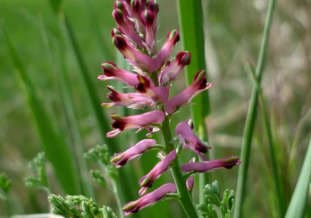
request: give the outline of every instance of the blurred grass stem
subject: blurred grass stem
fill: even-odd
[[[286,214],[285,218],[300,218],[304,217],[304,213],[306,205],[308,201],[308,195],[310,186],[311,178],[311,138],[308,145],[308,146],[306,155],[303,164],[299,178],[297,183],[292,197],[288,208]]]
[[[239,168],[238,178],[237,183],[235,204],[234,211],[234,218],[239,218],[243,217],[242,211],[244,203],[245,193],[247,181],[249,164],[251,147],[255,124],[257,116],[257,112],[259,92],[258,86],[254,84],[252,90],[244,131],[243,137],[243,141],[241,147],[241,152],[240,156],[241,160],[241,165]],[[270,0],[268,5],[268,9],[266,17],[265,23],[262,40],[260,48],[259,53],[257,64],[255,72],[258,83],[260,85],[262,78],[268,46],[268,41],[272,22],[273,18],[273,13],[275,8],[276,0]]]

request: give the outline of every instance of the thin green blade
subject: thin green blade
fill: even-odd
[[[297,184],[292,197],[285,217],[288,218],[301,218],[304,216],[304,212],[308,199],[308,195],[310,187],[311,177],[311,140],[310,140],[305,158]]]
[[[23,86],[23,90],[29,106],[31,110],[37,130],[41,139],[43,149],[53,166],[55,173],[63,188],[66,193],[71,194],[76,194],[80,193],[80,189],[78,179],[78,174],[77,170],[74,165],[73,157],[69,148],[66,144],[64,139],[61,136],[56,130],[55,126],[51,118],[45,109],[43,101],[40,100],[35,89],[35,87],[27,73],[25,68],[15,48],[11,42],[9,36],[5,31],[5,36],[9,51],[9,53],[16,68],[17,76],[20,80]]]

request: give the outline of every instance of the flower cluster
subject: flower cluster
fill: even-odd
[[[107,133],[107,137],[115,137],[123,131],[130,129],[145,129],[151,134],[161,128],[162,122],[168,122],[173,114],[182,106],[190,102],[192,98],[201,92],[210,88],[212,84],[207,81],[205,71],[198,71],[193,79],[192,84],[173,97],[169,97],[171,84],[191,61],[191,54],[186,51],[178,52],[174,58],[170,58],[175,45],[179,40],[179,33],[175,30],[168,33],[162,47],[158,49],[156,44],[157,22],[159,7],[155,0],[115,0],[112,16],[118,25],[112,32],[113,43],[133,69],[130,71],[120,68],[112,62],[106,62],[102,64],[103,73],[97,77],[101,80],[117,80],[131,87],[134,92],[122,93],[108,85],[109,92],[108,97],[110,102],[101,104],[106,107],[117,106],[123,106],[134,109],[148,109],[148,112],[124,117],[112,116],[112,124],[113,130]],[[144,176],[139,181],[140,188],[139,192],[140,198],[125,205],[123,209],[126,215],[131,214],[158,201],[171,193],[177,193],[176,183],[167,183],[148,193],[148,190],[161,175],[166,172],[178,157],[177,148],[162,148],[163,154],[160,161]],[[179,123],[175,129],[176,135],[180,140],[183,148],[193,151],[203,161],[186,163],[181,166],[181,171],[188,174],[196,172],[205,172],[217,168],[230,168],[240,163],[238,158],[232,158],[207,161],[205,155],[209,148],[195,135],[187,119]],[[112,163],[117,167],[121,167],[131,160],[154,148],[160,148],[155,139],[143,139],[122,153],[115,154],[112,159]],[[193,186],[193,177],[189,176],[185,182],[185,185],[190,192]]]

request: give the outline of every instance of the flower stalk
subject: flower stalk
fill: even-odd
[[[177,187],[177,191],[179,195],[179,200],[184,210],[188,217],[195,218],[199,217],[198,216],[193,204],[189,193],[187,189],[185,179],[181,172],[179,162],[177,158],[173,163],[171,169],[173,175],[174,181]],[[162,134],[165,142],[165,146],[166,152],[175,148],[174,146],[173,139],[171,132],[169,119],[167,118],[163,121],[162,128]]]

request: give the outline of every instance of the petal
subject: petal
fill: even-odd
[[[182,165],[182,171],[185,172],[204,172],[219,168],[224,168],[229,169],[236,165],[239,165],[240,163],[240,162],[239,158],[235,157],[231,157],[231,158],[222,159],[207,161],[199,162],[195,162],[187,163]]]

